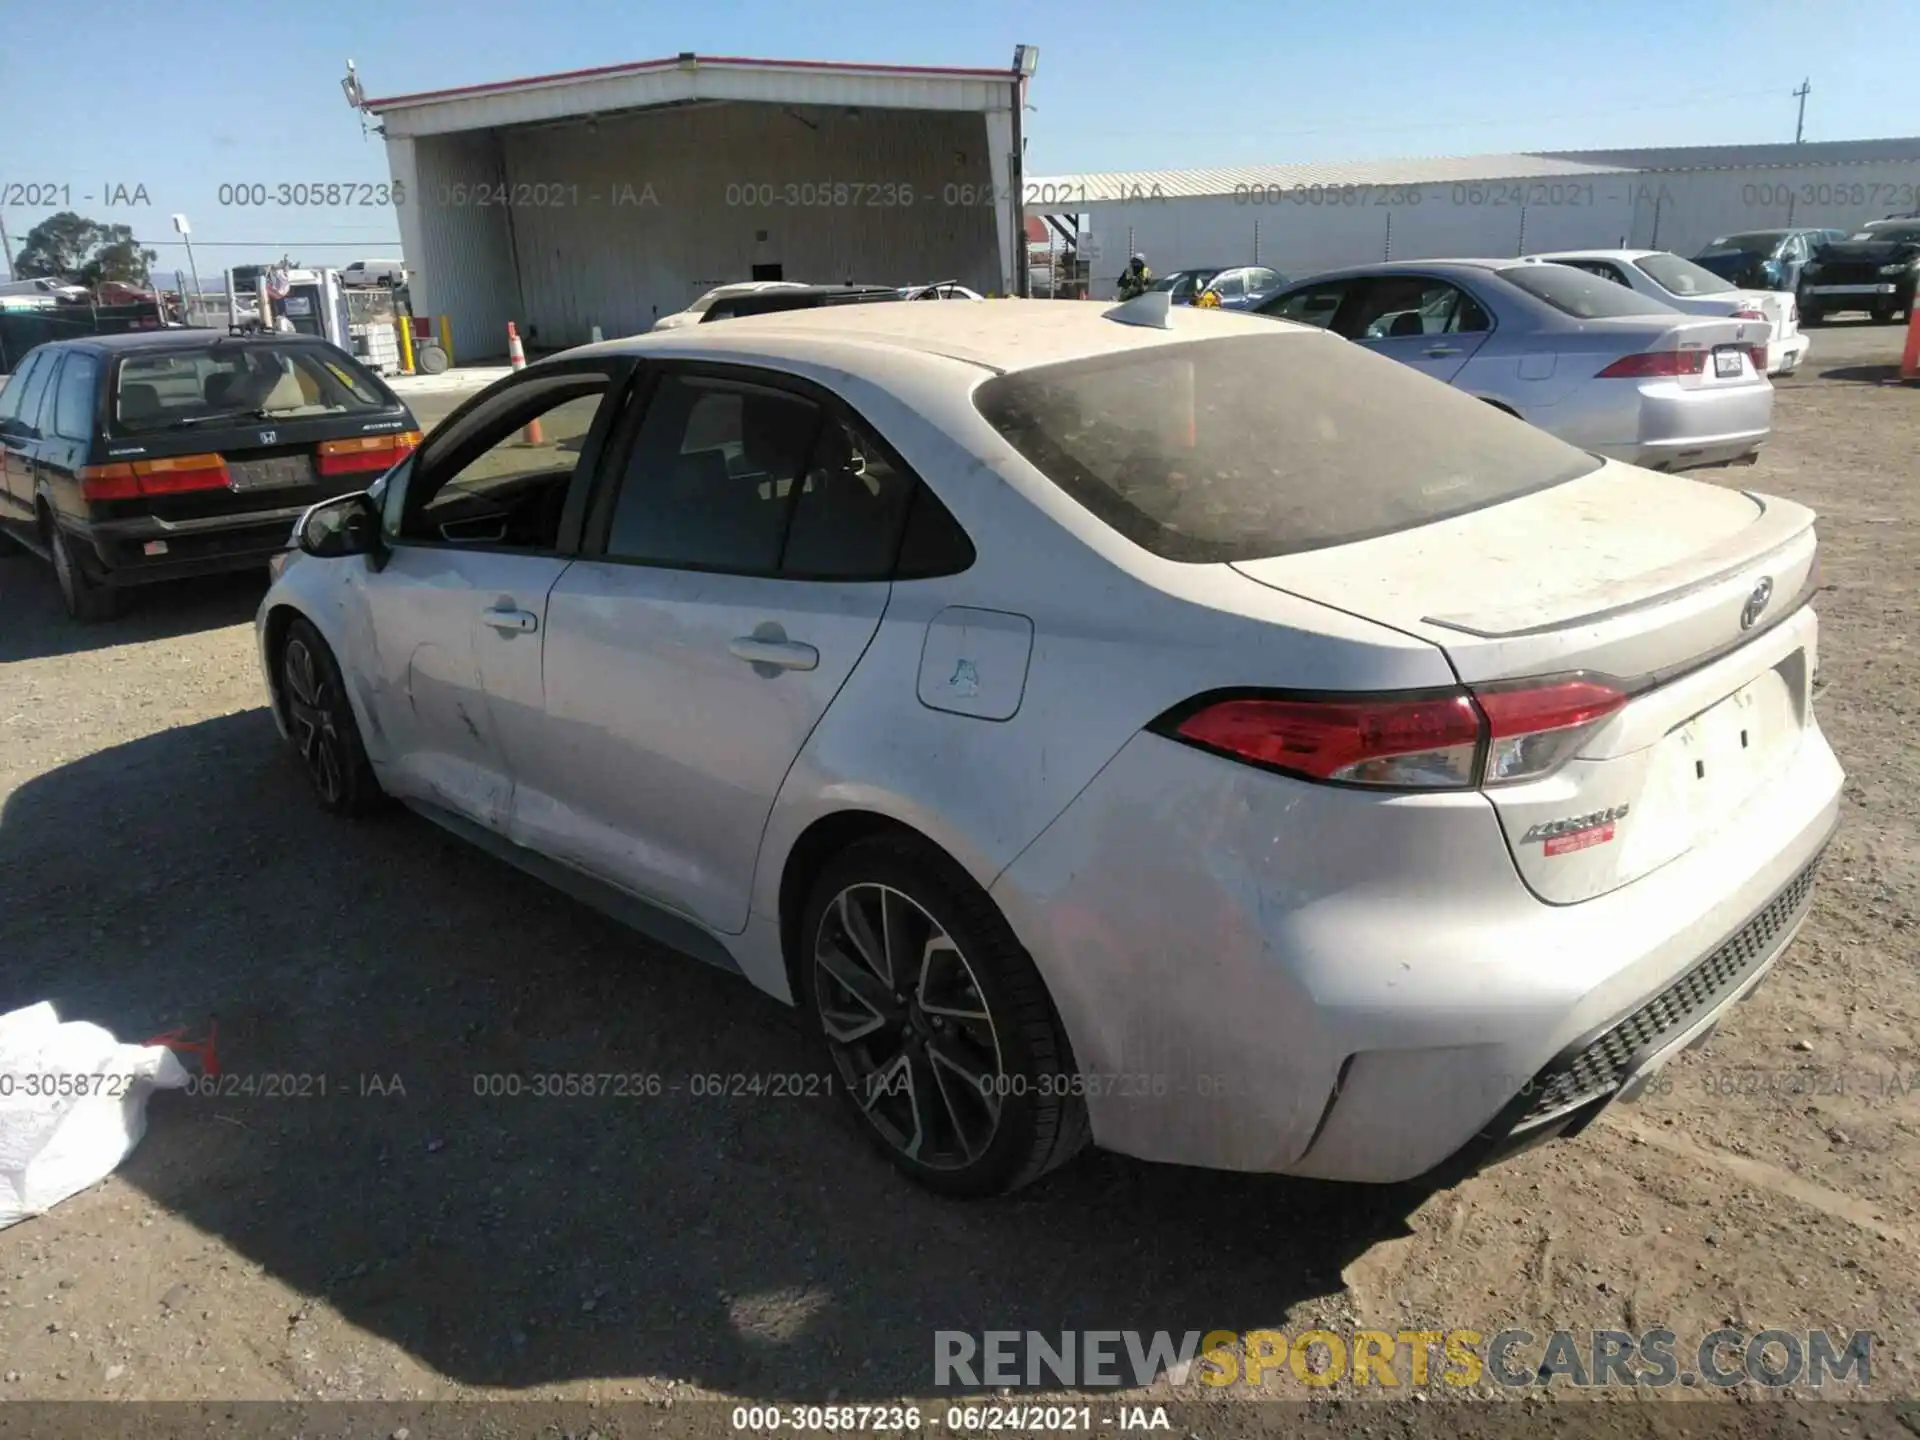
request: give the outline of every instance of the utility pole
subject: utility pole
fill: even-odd
[[[4,250],[9,279],[19,278],[14,273],[14,261],[11,243],[4,226],[4,219],[0,217],[0,249]]]
[[[1810,78],[1806,78],[1799,89],[1791,92],[1799,101],[1795,140],[1796,144],[1803,143],[1804,123],[1806,100],[1810,92]]]

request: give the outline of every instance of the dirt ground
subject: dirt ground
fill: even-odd
[[[500,1072],[646,1072],[671,1078],[805,1069],[808,1053],[789,1014],[738,981],[671,955],[411,817],[352,828],[320,815],[273,732],[253,651],[254,580],[200,584],[145,596],[127,619],[97,628],[69,624],[40,562],[14,553],[0,566],[0,1011],[43,998],[132,1039],[217,1018],[219,1062],[232,1075],[308,1077],[301,1097],[159,1095],[148,1136],[117,1175],[44,1216],[0,1233],[0,1399],[471,1399],[864,1401],[931,1394],[934,1329],[1200,1329],[1673,1329],[1686,1341],[1721,1327],[1875,1331],[1871,1395],[1920,1397],[1920,648],[1913,633],[1920,582],[1920,391],[1893,382],[1899,329],[1842,323],[1816,329],[1809,370],[1779,385],[1775,435],[1760,464],[1717,481],[1787,495],[1819,510],[1824,548],[1820,716],[1849,774],[1845,817],[1802,937],[1755,997],[1673,1070],[1668,1092],[1609,1112],[1592,1130],[1429,1196],[1154,1167],[1098,1153],[1003,1204],[956,1206],[897,1181],[825,1100],[480,1098],[473,1077]],[[1183,1387],[1225,1431],[1250,1392]],[[1257,1396],[1307,1396],[1284,1372]]]

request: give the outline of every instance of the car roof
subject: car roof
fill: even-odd
[[[596,354],[667,355],[685,359],[690,353],[745,360],[749,355],[773,361],[822,362],[866,370],[869,379],[883,377],[890,354],[903,350],[951,359],[1002,373],[1143,347],[1246,334],[1320,335],[1317,329],[1231,311],[1172,306],[1167,329],[1125,323],[1109,318],[1117,306],[1082,301],[1008,299],[959,306],[919,306],[899,303],[847,304],[737,317],[724,323],[624,337],[566,352],[571,358]]]
[[[1525,258],[1550,261],[1562,258],[1600,258],[1632,261],[1652,255],[1673,253],[1654,249],[1602,248],[1593,248],[1539,253]]]

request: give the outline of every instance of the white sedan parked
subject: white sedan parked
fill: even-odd
[[[650,329],[656,331],[680,328],[701,324],[707,311],[717,300],[736,295],[779,289],[806,288],[804,282],[768,281],[749,281],[732,283],[714,287],[697,298],[686,309],[657,318]]]
[[[1534,255],[1525,258],[1574,266],[1619,283],[1687,313],[1769,320],[1772,326],[1767,369],[1769,375],[1793,373],[1809,353],[1812,339],[1801,330],[1797,301],[1792,293],[1742,289],[1697,263],[1670,252],[1631,249],[1560,252]]]
[[[823,1085],[902,1171],[949,1193],[992,1194],[1033,1179],[1092,1141],[1151,1160],[1372,1181],[1455,1174],[1516,1146],[1578,1129],[1714,1026],[1794,938],[1836,813],[1842,775],[1815,719],[1814,517],[1797,504],[1604,461],[1358,345],[1304,326],[1189,307],[1154,293],[1123,306],[846,304],[613,341],[538,362],[469,400],[370,492],[314,506],[258,617],[271,708],[327,810],[357,815],[386,796],[808,1013]]]

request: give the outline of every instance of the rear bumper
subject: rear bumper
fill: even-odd
[[[1152,736],[1137,737],[992,887],[1046,979],[1084,1075],[1094,1136],[1101,1145],[1150,1160],[1390,1183],[1483,1163],[1509,1144],[1573,1126],[1577,1113],[1530,1114],[1521,1101],[1551,1079],[1557,1062],[1637,1013],[1742,934],[1813,863],[1836,823],[1842,773],[1817,725],[1810,725],[1782,772],[1691,851],[1625,887],[1577,905],[1545,905],[1522,885],[1491,804],[1479,794],[1376,796],[1269,776]],[[1766,955],[1645,1038],[1660,1053],[1752,986],[1791,937],[1792,923],[1772,927]],[[1576,1105],[1598,1109],[1635,1076]]]
[[[130,586],[262,566],[274,555],[290,547],[294,522],[307,509],[306,505],[172,522],[155,516],[140,516],[67,527],[68,533],[87,545],[100,581],[111,586]]]
[[[1810,337],[1801,332],[1783,339],[1777,338],[1768,343],[1768,374],[1773,375],[1793,373],[1803,362],[1811,347]]]
[[[1672,381],[1654,381],[1639,385],[1638,432],[1632,440],[1588,447],[1615,459],[1653,469],[1671,471],[1736,462],[1755,454],[1770,435],[1774,393],[1770,384],[1756,382],[1720,389],[1684,389]]]

